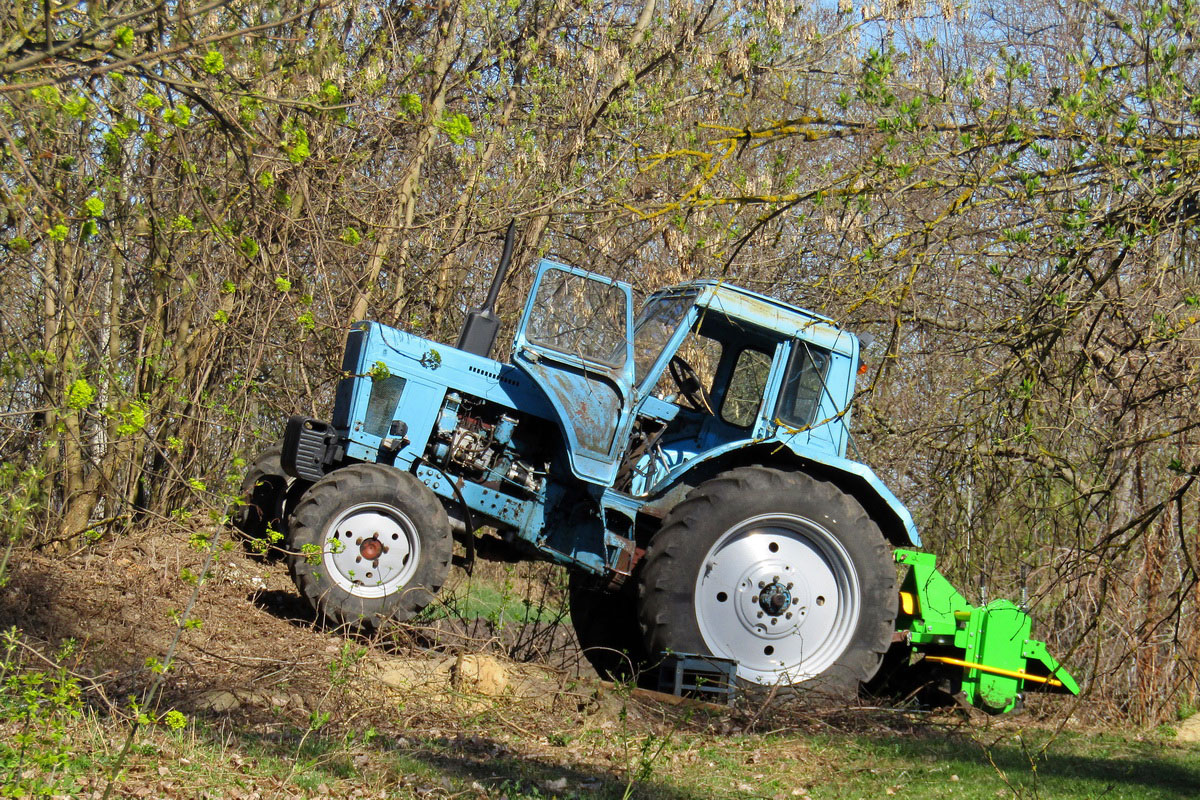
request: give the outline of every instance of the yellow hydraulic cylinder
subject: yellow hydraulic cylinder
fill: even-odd
[[[998,675],[1035,682],[1057,687],[1063,686],[1062,682],[1052,678],[1034,675],[1025,671],[1009,670],[950,657],[926,655],[925,659]]]

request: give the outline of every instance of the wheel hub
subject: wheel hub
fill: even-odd
[[[759,603],[764,612],[773,617],[781,616],[792,604],[792,597],[789,591],[793,584],[785,586],[777,581],[773,582],[760,590]]]
[[[378,539],[373,537],[362,542],[359,548],[360,554],[364,559],[371,560],[377,559],[386,549]]]
[[[806,620],[809,603],[805,602],[809,594],[806,578],[783,559],[775,558],[751,565],[741,574],[734,591],[736,615],[744,631],[755,637],[770,639],[778,639],[795,635]]]
[[[357,597],[370,598],[384,597],[403,589],[415,575],[420,555],[420,538],[413,522],[403,513],[387,503],[364,503],[348,508],[336,517],[326,530],[323,551],[323,561],[329,576],[339,587]]]
[[[702,637],[713,654],[738,660],[738,676],[761,684],[796,683],[825,672],[842,654],[853,638],[860,610],[858,579],[850,556],[834,534],[808,518],[786,514],[772,514],[748,519],[727,531],[710,548],[696,584],[695,608]]]

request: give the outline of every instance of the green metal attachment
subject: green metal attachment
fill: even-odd
[[[901,549],[894,552],[896,562],[910,568],[902,583],[897,629],[908,634],[913,649],[924,654],[925,659],[961,669],[961,690],[969,703],[992,713],[1009,712],[1016,706],[1022,691],[1031,689],[1078,693],[1080,688],[1075,680],[1048,652],[1044,642],[1030,638],[1031,620],[1028,614],[1009,600],[995,600],[982,607],[971,605],[936,568],[936,557],[929,553]]]

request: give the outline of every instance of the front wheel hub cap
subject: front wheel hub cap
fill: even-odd
[[[322,563],[333,583],[351,595],[364,598],[386,597],[404,589],[415,576],[421,554],[420,536],[414,523],[405,513],[387,503],[369,502],[348,507],[336,516],[326,530],[322,555]]]
[[[364,559],[373,561],[379,557],[383,551],[383,545],[377,538],[372,538],[363,542],[360,546],[360,553]]]

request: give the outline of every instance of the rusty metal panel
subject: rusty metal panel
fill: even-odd
[[[569,415],[577,449],[596,458],[607,458],[611,453],[617,423],[621,413],[622,399],[616,388],[605,380],[582,374],[558,364],[548,365],[541,362],[522,361],[522,365],[551,397],[552,404],[560,407]]]

